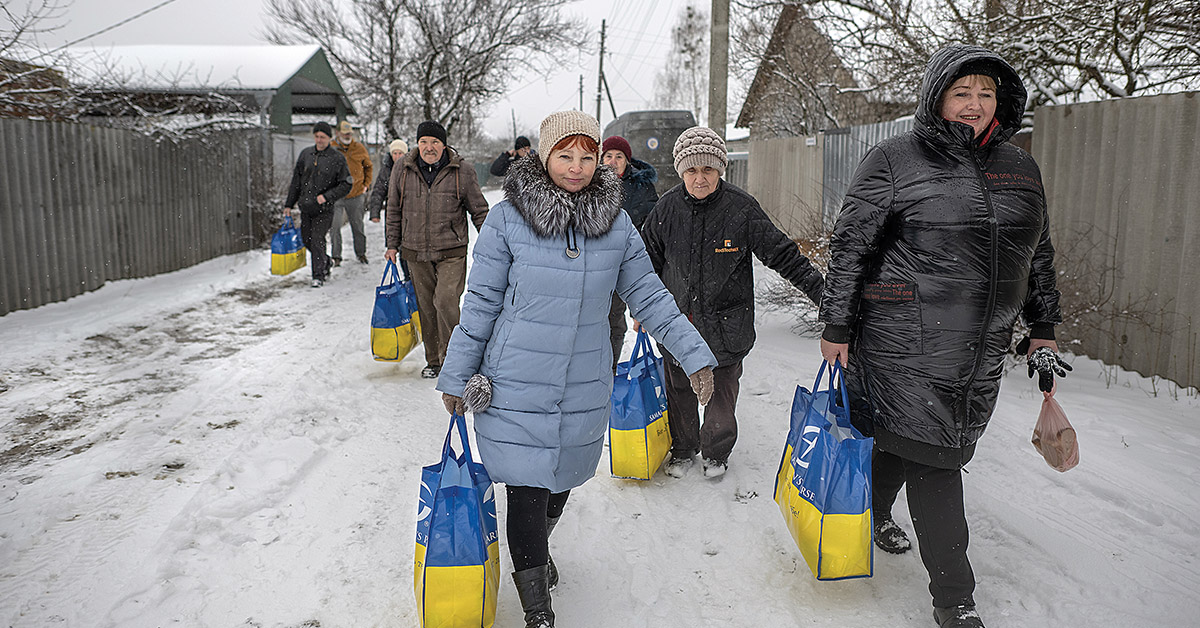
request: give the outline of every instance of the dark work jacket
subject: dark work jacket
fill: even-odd
[[[390,152],[385,153],[382,163],[371,190],[367,203],[367,210],[371,219],[375,219],[380,218],[382,210],[386,204],[388,196],[388,189],[391,170],[395,162]]]
[[[295,166],[284,207],[298,207],[303,214],[315,214],[325,211],[332,211],[334,202],[346,196],[352,188],[353,180],[345,159],[340,152],[331,145],[324,150],[317,151],[315,145],[302,149]],[[318,203],[316,198],[324,194],[325,200],[324,206]]]
[[[681,310],[689,318],[708,344],[721,366],[733,365],[746,356],[754,344],[754,296],[752,254],[793,284],[815,302],[819,302],[823,283],[822,276],[789,238],[774,225],[753,196],[722,179],[713,194],[698,200],[689,195],[681,183],[664,194],[645,221],[641,233],[652,263]]]
[[[505,177],[510,167],[516,160],[520,159],[519,155],[514,156],[509,154],[508,151],[504,151],[495,159],[489,169],[491,175],[497,177]],[[536,151],[531,150],[529,154],[536,155]]]
[[[627,164],[625,173],[621,178],[624,198],[623,203],[623,208],[629,215],[635,227],[639,230],[658,200],[655,184],[658,178],[656,170],[651,164],[632,158]]]
[[[1053,326],[1061,321],[1045,200],[1039,168],[1030,155],[1005,141],[1019,130],[1026,92],[1014,70],[999,57],[979,47],[956,45],[935,53],[927,68],[913,131],[883,141],[868,152],[854,175],[831,239],[831,259],[821,308],[826,340],[851,343],[847,383],[852,400],[851,416],[860,427],[874,431],[877,446],[911,460],[942,468],[959,468],[969,461],[993,411],[1015,322],[1020,314],[1041,337],[1053,338]],[[940,97],[964,63],[984,63],[1000,80],[996,122],[980,144],[968,125],[944,120],[937,109]]]

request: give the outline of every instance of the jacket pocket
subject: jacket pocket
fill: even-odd
[[[859,307],[859,332],[856,341],[859,350],[873,352],[909,355],[923,354],[923,327],[918,287],[912,283],[865,284]]]
[[[753,311],[749,305],[738,305],[716,312],[716,322],[725,351],[731,354],[739,354],[749,351],[753,345],[755,338]]]

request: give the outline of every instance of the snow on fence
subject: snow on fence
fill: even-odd
[[[1063,303],[1068,319],[1062,333],[1081,347],[1072,350],[1151,376],[1163,377],[1184,386],[1200,387],[1200,176],[1200,91],[1040,108],[1035,113],[1033,152],[1042,170],[1058,262]]]
[[[219,256],[252,248],[255,238],[251,205],[252,157],[259,135],[229,133],[176,144],[160,142],[132,131],[76,124],[0,118],[0,315],[65,299],[98,288],[110,280],[143,277],[180,269]]]

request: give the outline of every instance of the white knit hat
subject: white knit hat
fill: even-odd
[[[725,142],[716,132],[709,128],[700,126],[694,126],[681,133],[673,148],[674,167],[680,176],[688,169],[709,166],[717,170],[723,176],[728,164],[728,160]]]
[[[593,117],[586,113],[576,110],[567,110],[549,114],[540,124],[538,154],[544,167],[553,148],[562,139],[572,135],[584,135],[593,139],[599,147],[601,140],[599,122]]]
[[[408,153],[408,145],[401,139],[397,139],[392,141],[389,145],[389,152],[399,149],[403,153]]]

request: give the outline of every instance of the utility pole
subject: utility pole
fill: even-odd
[[[710,35],[708,118],[708,126],[724,139],[726,127],[727,91],[728,77],[729,17],[729,0],[712,0],[711,12],[712,20]]]
[[[579,110],[582,111],[584,110],[583,106],[584,100],[584,78],[582,73],[579,78]]]
[[[510,108],[511,117],[512,121],[512,134],[514,138],[517,136],[517,131],[515,115],[515,109]]]
[[[600,47],[599,68],[596,95],[596,118],[599,122],[601,115],[601,104],[602,92],[604,81],[604,58],[605,48],[606,26],[606,20],[602,20],[602,25],[600,37]]]

